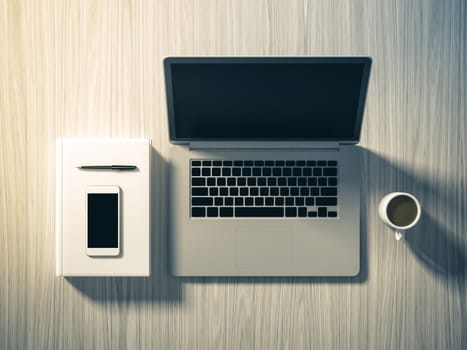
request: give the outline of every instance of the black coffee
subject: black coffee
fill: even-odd
[[[389,203],[387,209],[387,215],[390,221],[395,225],[400,227],[404,227],[410,225],[414,221],[417,216],[418,210],[415,202],[412,198],[405,195],[400,195],[393,198]]]

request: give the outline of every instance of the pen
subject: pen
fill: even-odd
[[[137,166],[133,165],[85,165],[81,166],[76,167],[81,170],[133,170],[137,169]]]

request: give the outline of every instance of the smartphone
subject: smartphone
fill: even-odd
[[[120,188],[117,186],[88,186],[86,192],[86,215],[87,221],[86,248],[86,254],[89,256],[116,256],[120,254]]]

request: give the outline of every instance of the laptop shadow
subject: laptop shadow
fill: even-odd
[[[65,277],[71,286],[87,297],[98,302],[160,302],[172,304],[177,304],[183,302],[183,294],[182,281],[171,275],[168,271],[168,220],[168,208],[166,204],[168,200],[168,163],[152,146],[151,151],[152,160],[151,187],[151,247],[150,251],[151,267],[151,277]]]

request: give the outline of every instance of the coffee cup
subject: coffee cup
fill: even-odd
[[[421,211],[421,207],[417,198],[412,194],[404,192],[393,192],[384,196],[379,203],[378,211],[381,219],[384,223],[395,231],[395,236],[396,240],[400,240],[404,232],[405,231],[415,226],[420,219]]]

